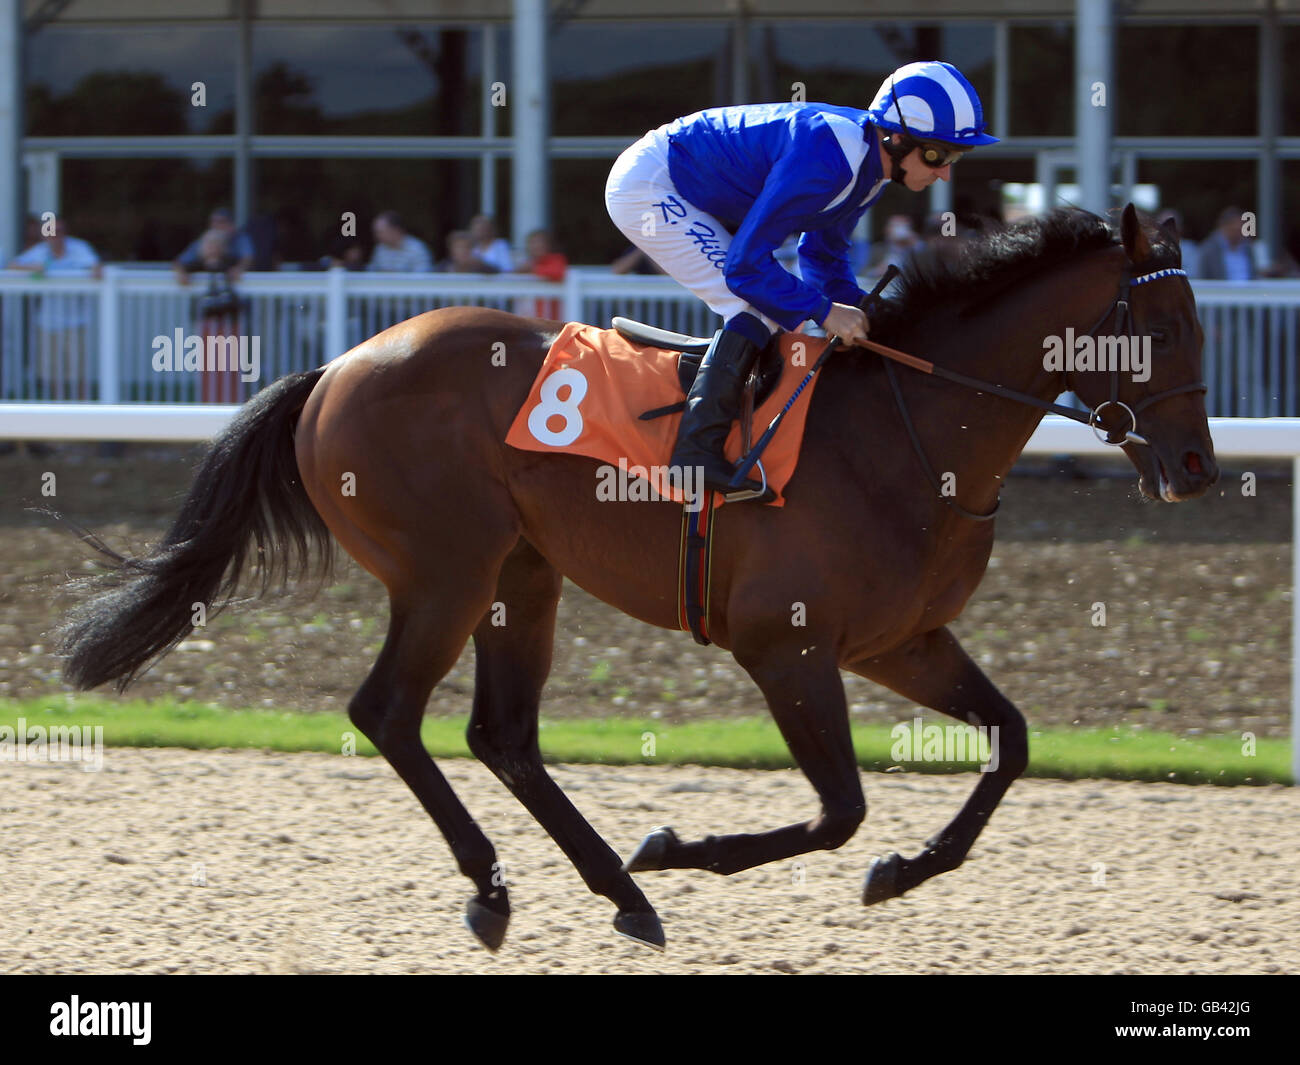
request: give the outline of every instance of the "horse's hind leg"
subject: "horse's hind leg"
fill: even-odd
[[[477,892],[467,905],[466,924],[489,949],[496,950],[504,938],[510,911],[507,890],[500,880],[494,848],[450,787],[421,742],[420,728],[427,700],[434,685],[454,665],[475,623],[491,602],[492,572],[475,575],[473,568],[448,565],[436,574],[426,574],[421,583],[411,582],[406,595],[392,595],[389,630],[382,650],[368,677],[349,704],[350,719],[369,738],[415,794],[447,840],[460,871],[474,883]]]
[[[979,782],[959,813],[940,833],[930,839],[919,856],[907,859],[893,852],[875,860],[867,873],[863,901],[867,906],[902,894],[928,878],[960,866],[1011,783],[1024,772],[1028,762],[1027,728],[1022,714],[998,691],[945,627],[917,637],[889,654],[850,664],[847,668],[894,690],[914,702],[946,714],[968,724],[992,728],[991,756],[987,771],[981,771]]]
[[[821,801],[821,813],[811,820],[760,833],[710,836],[701,841],[683,842],[668,828],[650,834],[627,865],[633,871],[696,867],[725,875],[820,849],[836,849],[850,839],[865,817],[866,807],[850,731],[845,696],[837,665],[827,650],[804,654],[801,646],[766,649],[743,664],[765,695],[771,712],[791,752]]]
[[[556,607],[561,589],[561,575],[522,539],[502,567],[497,590],[497,603],[475,630],[476,675],[473,711],[468,730],[468,746],[514,794],[558,844],[594,893],[608,897],[619,908],[613,924],[621,934],[661,950],[665,941],[660,921],[642,892],[622,868],[620,858],[593,829],[545,771],[538,746],[539,696],[551,666]]]

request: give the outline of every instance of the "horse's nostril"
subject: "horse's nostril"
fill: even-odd
[[[1187,472],[1192,475],[1200,475],[1205,471],[1200,457],[1197,453],[1188,451],[1185,456],[1184,463],[1184,467]]]

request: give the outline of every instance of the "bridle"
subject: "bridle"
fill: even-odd
[[[1117,365],[1111,367],[1110,399],[1104,401],[1089,412],[1045,400],[999,385],[983,381],[913,357],[896,360],[886,348],[882,353],[887,355],[884,364],[897,404],[915,451],[928,478],[941,499],[963,517],[977,521],[991,520],[996,514],[1001,501],[987,514],[977,514],[962,507],[950,496],[944,493],[941,482],[925,455],[898,383],[892,361],[902,361],[922,371],[982,392],[986,392],[1041,409],[1089,426],[1102,442],[1115,446],[1132,443],[1150,446],[1149,441],[1137,433],[1139,414],[1159,402],[1180,395],[1208,390],[1204,381],[1179,385],[1149,396],[1131,408],[1118,399],[1120,370]],[[1087,333],[1093,338],[1112,315],[1116,317],[1115,331],[1105,335],[1133,337],[1131,333],[1119,331],[1130,328],[1132,317],[1129,301],[1131,288],[1167,277],[1187,277],[1186,271],[1179,268],[1166,268],[1138,275],[1124,274],[1117,297]],[[1127,412],[1131,427],[1123,431],[1103,425],[1102,412],[1110,406],[1116,406]],[[1063,374],[1066,390],[1074,392],[1067,369]],[[868,344],[874,350],[881,351],[882,345]]]
[[[1208,391],[1206,383],[1202,381],[1173,387],[1147,397],[1132,408],[1118,399],[1120,369],[1116,366],[1111,367],[1110,398],[1094,408],[1087,419],[1087,423],[1102,442],[1115,446],[1130,442],[1150,446],[1148,441],[1137,433],[1137,415],[1160,401],[1187,393]],[[1186,271],[1178,268],[1167,268],[1135,276],[1125,276],[1115,301],[1087,334],[1093,337],[1113,312],[1116,316],[1116,330],[1107,335],[1133,337],[1131,330],[1121,332],[1131,319],[1129,296],[1131,288],[1165,277],[1176,276],[1187,277]],[[1110,406],[1118,406],[1128,413],[1131,428],[1118,439],[1111,439],[1117,430],[1107,430],[1104,437],[1098,431],[1101,411]],[[1076,394],[1066,370],[1064,376],[1067,388]]]

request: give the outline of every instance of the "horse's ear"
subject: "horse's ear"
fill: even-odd
[[[1160,223],[1161,227],[1173,240],[1178,241],[1180,238],[1177,223],[1173,215],[1169,215]]]
[[[1130,202],[1125,206],[1122,216],[1121,233],[1124,247],[1131,262],[1137,264],[1146,260],[1152,254],[1152,247],[1143,229],[1134,205]]]

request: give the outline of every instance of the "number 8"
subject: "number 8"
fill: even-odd
[[[543,383],[540,389],[541,400],[530,413],[527,422],[530,433],[541,443],[555,447],[564,447],[574,442],[582,433],[584,426],[578,406],[587,393],[588,383],[584,375],[574,367],[565,367],[551,374]],[[558,416],[564,419],[564,428],[557,432],[551,430],[547,423],[552,416]],[[567,385],[571,390],[566,400],[559,400],[558,390]]]

